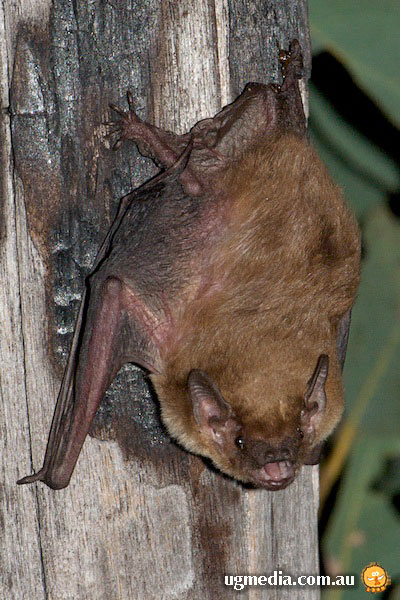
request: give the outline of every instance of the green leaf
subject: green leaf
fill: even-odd
[[[400,176],[398,168],[394,161],[375,146],[366,138],[362,136],[335,111],[313,85],[310,85],[310,134],[313,142],[336,182],[341,186],[349,202],[359,219],[364,219],[369,211],[386,200],[387,193],[397,189],[400,185]]]
[[[400,124],[400,65],[399,4],[398,0],[351,0],[309,0],[309,11],[311,31],[314,48],[320,50],[324,48],[333,54],[348,69],[359,85],[383,110],[394,124]]]

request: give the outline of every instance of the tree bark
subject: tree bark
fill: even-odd
[[[305,53],[306,81],[310,64],[306,0],[210,0],[166,1],[98,0],[10,1],[0,5],[1,165],[0,311],[3,318],[1,342],[2,455],[0,588],[2,598],[100,599],[212,599],[232,597],[233,588],[224,586],[224,575],[271,574],[275,569],[291,575],[318,573],[317,521],[318,469],[306,466],[294,485],[280,492],[249,490],[211,470],[202,460],[183,451],[166,436],[159,422],[157,404],[139,368],[126,366],[105,396],[69,487],[57,493],[40,484],[18,487],[15,480],[41,466],[50,423],[85,278],[122,197],[157,171],[148,160],[143,158],[132,144],[112,153],[102,122],[109,120],[109,102],[124,105],[126,90],[131,89],[140,117],[181,134],[202,118],[211,116],[236,97],[248,81],[279,81],[277,45],[287,48],[291,39],[298,38]],[[319,589],[249,587],[240,596],[251,599],[319,598]]]

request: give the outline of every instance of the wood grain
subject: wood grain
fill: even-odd
[[[157,124],[180,133],[233,99],[248,81],[278,80],[277,42],[284,46],[295,36],[301,41],[309,69],[309,41],[305,1],[191,0],[185,2],[116,0],[87,2],[21,0],[0,4],[1,166],[0,312],[2,316],[1,355],[1,516],[0,591],[3,599],[39,599],[209,599],[230,598],[236,593],[222,583],[224,574],[271,574],[275,568],[293,574],[318,573],[317,540],[318,470],[307,466],[293,486],[279,492],[248,490],[209,469],[201,459],[188,455],[167,438],[159,423],[157,405],[141,372],[131,365],[123,369],[107,394],[84,448],[69,488],[55,492],[40,484],[16,487],[15,480],[41,465],[50,422],[85,277],[123,195],[155,172],[155,168],[131,146],[112,153],[102,122],[109,120],[108,102],[124,105],[126,90],[131,89],[140,115]],[[319,590],[250,588],[240,594],[243,599],[319,599]]]

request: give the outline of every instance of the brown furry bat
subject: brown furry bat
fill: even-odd
[[[88,281],[54,417],[43,468],[18,483],[41,480],[55,489],[67,486],[101,397],[124,362],[134,362],[148,370],[159,398],[163,420],[172,436],[190,451],[210,458],[223,472],[239,480],[272,490],[284,488],[292,481],[302,464],[317,462],[319,446],[337,424],[343,409],[342,371],[351,311],[359,279],[360,242],[358,228],[340,193],[306,138],[305,120],[297,80],[301,77],[302,63],[299,43],[293,40],[290,53],[281,53],[283,85],[248,84],[240,97],[213,118],[202,121],[181,137],[143,122],[135,115],[129,94],[130,112],[123,114],[119,127],[122,140],[130,139],[167,170],[122,200],[118,215],[102,247]]]

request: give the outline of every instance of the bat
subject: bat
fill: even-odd
[[[302,75],[302,56],[299,41],[293,40],[288,51],[280,51],[282,85],[249,83],[239,97],[213,117],[198,122],[187,134],[177,135],[144,122],[135,114],[132,96],[128,93],[129,112],[112,105],[122,119],[116,124],[121,143],[128,139],[136,143],[141,153],[154,159],[162,172],[123,199],[118,214],[100,250],[86,284],[68,360],[54,414],[42,469],[17,483],[42,481],[55,490],[67,486],[99,403],[121,366],[128,361],[145,368],[159,398],[162,419],[172,437],[189,451],[210,459],[221,471],[237,480],[273,491],[289,486],[302,466],[318,462],[321,446],[340,419],[344,404],[341,372],[345,357],[351,310],[359,284],[360,244],[358,225],[307,138],[306,123],[298,82]]]

